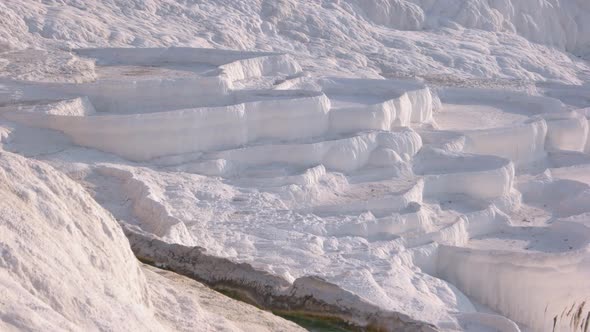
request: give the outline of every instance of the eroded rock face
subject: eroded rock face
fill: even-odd
[[[320,317],[336,317],[358,327],[389,331],[438,331],[434,325],[415,320],[404,314],[386,311],[365,301],[358,296],[318,277],[310,276],[298,278],[292,283],[278,276],[256,269],[245,263],[237,263],[207,254],[205,249],[167,243],[133,228],[125,227],[125,232],[137,257],[151,264],[165,268],[201,281],[217,289],[235,291],[246,300],[266,309],[287,312],[302,313]]]

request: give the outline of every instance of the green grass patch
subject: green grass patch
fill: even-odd
[[[210,287],[214,290],[224,295],[233,299],[253,306],[259,309],[267,311],[267,310],[263,308],[252,298],[251,298],[247,292],[234,289],[226,287]]]
[[[352,327],[340,319],[332,317],[325,317],[313,316],[300,313],[279,312],[273,311],[274,314],[283,318],[291,321],[312,332],[355,332],[360,330]]]

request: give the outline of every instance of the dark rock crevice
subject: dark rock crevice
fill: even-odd
[[[414,319],[402,313],[384,310],[364,300],[358,296],[318,277],[308,276],[298,278],[292,283],[280,277],[254,268],[250,264],[233,262],[228,259],[207,255],[205,248],[193,247],[167,243],[137,229],[122,225],[137,258],[145,263],[169,270],[196,280],[224,293],[230,292],[234,297],[263,309],[282,314],[294,314],[322,319],[339,320],[349,325],[352,330],[369,331],[424,331],[439,331],[434,325]]]

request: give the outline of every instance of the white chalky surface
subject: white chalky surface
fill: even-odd
[[[58,1],[5,0],[0,7],[0,279],[0,330],[102,330],[291,330],[297,325],[222,298],[210,302],[201,284],[138,265],[116,221],[136,226],[166,242],[206,248],[208,253],[279,275],[291,282],[302,276],[319,276],[385,310],[400,312],[437,326],[441,331],[584,331],[590,324],[590,183],[589,95],[590,7],[585,0],[505,1],[342,0],[302,1]]]

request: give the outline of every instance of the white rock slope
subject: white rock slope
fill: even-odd
[[[299,330],[296,325],[205,289],[196,282],[179,279],[171,275],[163,275],[142,269],[130,250],[128,242],[113,217],[96,203],[81,186],[43,163],[29,160],[0,150],[0,313],[0,331],[162,331],[166,330],[201,331],[258,331]],[[207,308],[201,307],[200,301],[207,301]]]

